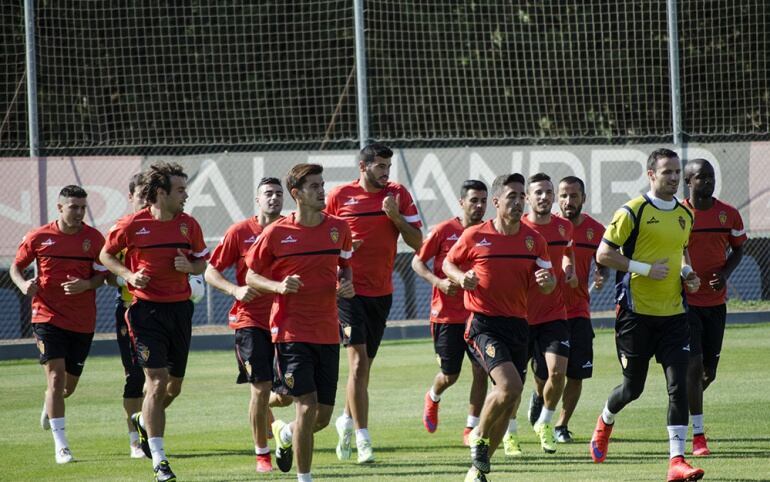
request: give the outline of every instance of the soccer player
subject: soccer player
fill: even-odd
[[[598,464],[605,460],[616,415],[628,404],[639,397],[643,391],[651,357],[655,356],[664,369],[669,397],[667,421],[670,457],[667,481],[697,480],[703,477],[703,470],[691,467],[683,458],[688,426],[687,373],[690,354],[690,329],[685,310],[683,286],[690,292],[698,291],[700,280],[690,264],[687,248],[693,221],[692,212],[675,198],[681,175],[681,163],[677,153],[667,149],[658,149],[651,153],[647,162],[647,173],[651,191],[628,202],[614,214],[597,251],[597,262],[617,270],[616,348],[623,375],[622,383],[613,389],[598,420],[590,445],[591,458]]]
[[[236,299],[228,315],[230,329],[235,329],[235,349],[239,372],[237,383],[251,383],[251,397],[249,407],[249,417],[256,455],[256,472],[268,472],[272,470],[270,451],[267,443],[269,427],[269,411],[268,406],[273,378],[273,347],[270,334],[269,319],[273,301],[273,295],[259,293],[256,289],[246,284],[247,267],[244,262],[246,255],[266,226],[279,219],[283,204],[283,190],[278,178],[266,177],[259,182],[256,201],[258,208],[257,215],[232,225],[226,232],[221,242],[213,251],[205,276],[209,284]],[[236,283],[229,281],[222,273],[232,265],[236,265]]]
[[[430,319],[435,352],[440,365],[440,372],[435,376],[432,386],[425,396],[424,403],[423,423],[427,430],[432,433],[437,429],[439,403],[443,392],[457,381],[461,370],[464,354],[470,359],[473,375],[470,393],[469,413],[462,440],[467,446],[469,432],[478,425],[479,417],[487,389],[486,374],[483,369],[475,360],[464,338],[465,324],[470,314],[463,305],[463,295],[458,285],[447,278],[442,269],[442,265],[448,251],[456,242],[464,230],[481,222],[486,211],[488,194],[486,184],[477,180],[465,180],[462,185],[459,203],[462,211],[462,218],[454,217],[437,225],[412,259],[412,269],[433,286]],[[433,258],[433,271],[425,264]]]
[[[103,284],[107,270],[98,262],[98,255],[104,243],[104,238],[98,231],[83,222],[87,207],[87,193],[79,186],[69,185],[60,190],[57,202],[58,219],[31,231],[23,238],[9,271],[11,279],[23,294],[32,297],[32,328],[40,353],[40,364],[44,366],[47,383],[41,423],[43,429],[51,429],[55,445],[55,459],[58,464],[70,463],[73,459],[65,433],[65,399],[71,396],[76,388],[89,352],[95,329],[96,315],[95,290]],[[23,272],[34,260],[37,264],[37,278],[24,280]]]
[[[341,461],[351,457],[351,440],[355,424],[358,463],[374,463],[374,454],[368,429],[368,390],[370,370],[381,341],[392,302],[392,272],[399,234],[415,252],[420,248],[422,241],[420,217],[409,193],[402,185],[388,181],[393,153],[386,145],[375,143],[361,149],[359,159],[359,179],[333,189],[328,196],[327,212],[348,222],[353,234],[355,251],[351,264],[355,276],[354,285],[356,294],[352,299],[339,299],[339,316],[349,364],[345,410],[335,423],[339,438],[336,453]]]
[[[193,309],[188,274],[200,275],[204,272],[208,253],[200,226],[195,219],[182,211],[187,197],[187,176],[182,167],[175,163],[160,162],[151,166],[142,176],[143,191],[148,207],[120,219],[108,234],[100,259],[111,272],[125,280],[134,299],[126,315],[138,363],[143,368],[146,379],[146,391],[141,413],[132,417],[141,439],[146,439],[149,446],[156,479],[161,482],[177,480],[164,452],[165,410],[180,393],[189,354]],[[125,265],[115,256],[125,248]]]
[[[608,275],[608,269],[598,264],[591,274],[592,262],[605,230],[603,225],[582,211],[586,198],[584,182],[579,178],[572,175],[562,179],[558,186],[558,200],[561,216],[573,224],[573,250],[575,261],[575,274],[579,285],[575,288],[565,288],[563,292],[567,315],[567,326],[569,331],[570,352],[566,373],[566,382],[562,397],[562,410],[554,429],[557,442],[562,443],[572,442],[572,435],[567,427],[581,395],[583,380],[592,377],[593,361],[593,342],[594,334],[590,317],[590,293],[589,286],[592,277],[594,289],[601,289]]]
[[[552,215],[551,211],[555,197],[553,184],[549,176],[543,173],[537,173],[528,178],[527,198],[531,209],[528,215],[522,218],[522,222],[540,234],[547,241],[550,260],[554,261],[553,272],[556,282],[554,290],[545,296],[535,285],[529,288],[527,320],[529,324],[529,355],[532,361],[536,391],[532,399],[543,399],[542,406],[530,405],[530,420],[540,440],[541,447],[545,453],[556,453],[556,443],[552,420],[557,405],[563,392],[570,349],[569,341],[570,337],[563,292],[576,286],[572,248],[572,225],[568,220]],[[510,422],[504,440],[505,455],[519,456],[521,452],[517,435],[517,422],[514,417]],[[513,406],[518,407],[518,399]]]
[[[286,188],[297,204],[296,212],[267,226],[245,259],[248,269],[247,284],[262,292],[275,294],[270,319],[270,329],[277,359],[276,374],[282,389],[295,398],[296,420],[288,424],[276,419],[272,426],[276,444],[276,463],[283,472],[290,471],[293,456],[292,447],[296,452],[298,482],[312,481],[311,468],[314,433],[329,424],[335,401],[339,368],[339,328],[337,297],[350,298],[354,293],[349,259],[352,255],[352,235],[346,221],[322,212],[325,205],[322,166],[314,164],[298,164],[291,169],[286,178]]]
[[[711,454],[704,433],[703,410],[703,391],[715,380],[724,333],[726,317],[726,282],[743,257],[743,244],[747,238],[741,216],[735,208],[713,197],[715,178],[713,166],[706,159],[695,159],[686,163],[684,177],[691,196],[683,202],[694,212],[695,220],[689,243],[689,252],[694,270],[707,280],[696,293],[687,293],[688,313],[691,334],[690,347],[690,361],[688,373],[688,393],[693,432],[693,456],[705,456]]]
[[[474,355],[492,380],[494,387],[487,395],[481,413],[479,425],[470,433],[472,466],[466,476],[466,482],[486,481],[486,475],[490,470],[490,458],[501,441],[516,398],[520,396],[527,362],[528,326],[526,319],[529,286],[536,284],[544,294],[551,292],[556,286],[545,240],[534,230],[520,221],[526,198],[524,179],[519,173],[496,177],[492,187],[492,200],[496,210],[496,218],[466,229],[443,261],[443,269],[448,278],[464,290],[464,305],[472,314],[466,328],[466,337]]]

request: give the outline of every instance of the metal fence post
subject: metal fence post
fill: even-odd
[[[368,101],[368,96],[366,66],[366,48],[364,22],[364,0],[353,0],[354,4],[355,47],[356,80],[357,102],[358,130],[360,147],[363,148],[368,144],[369,136]]]
[[[667,0],[668,45],[670,84],[672,115],[673,145],[677,146],[681,145],[681,111],[680,84],[678,38],[677,11],[677,0]]]

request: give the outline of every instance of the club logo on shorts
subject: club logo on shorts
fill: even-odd
[[[123,338],[124,337],[127,335],[127,329],[124,325],[120,330],[120,334]]]
[[[252,368],[248,360],[244,360],[243,364],[244,368],[247,373],[248,376],[251,376],[252,370]]]
[[[624,369],[627,368],[628,364],[628,360],[625,354],[621,354],[620,359],[622,368]]]
[[[284,377],[284,382],[286,386],[290,389],[293,389],[294,385],[294,382],[293,373],[287,373]]]
[[[150,355],[150,351],[148,347],[145,345],[141,343],[137,343],[136,345],[136,349],[137,353],[145,362],[148,361]]]
[[[91,246],[91,240],[89,239],[85,239],[82,244],[82,246],[83,252],[87,252],[90,250]]]
[[[725,225],[727,220],[727,215],[725,211],[720,211],[719,216],[719,220],[722,225]]]
[[[343,329],[343,333],[346,338],[350,338],[351,336],[352,331],[352,327],[350,326],[345,326]]]
[[[594,236],[594,232],[592,228],[588,228],[586,231],[586,236],[587,240],[591,241],[592,240]]]
[[[441,358],[439,354],[436,354],[436,361],[439,367],[441,367]]]
[[[525,239],[525,245],[529,252],[530,251],[531,252],[534,248],[535,243],[533,237],[529,236],[528,235]]]
[[[680,215],[678,219],[680,227],[684,230],[686,226],[686,222],[684,218],[681,216]]]
[[[39,339],[36,341],[37,347],[41,354],[45,354],[45,345],[43,341],[44,340]]]
[[[564,226],[565,225],[559,224],[558,229],[558,231],[561,237],[564,238],[566,233],[566,230]]]
[[[485,349],[485,351],[488,357],[493,358],[495,357],[496,351],[494,345],[487,345]]]
[[[179,227],[180,229],[181,234],[185,237],[188,237],[189,232],[188,227],[186,223],[181,223]]]
[[[337,228],[336,227],[332,227],[329,232],[330,238],[335,245],[338,242],[339,238],[339,232]]]

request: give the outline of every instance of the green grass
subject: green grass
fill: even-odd
[[[107,480],[152,480],[149,460],[129,460],[121,402],[122,368],[117,357],[92,357],[88,362],[77,393],[67,403],[67,426],[70,443],[78,462],[64,466],[55,466],[51,435],[38,427],[44,380],[42,371],[35,361],[0,363],[0,410],[4,424],[0,442],[0,480],[51,480],[62,481]],[[428,340],[385,343],[372,374],[370,429],[376,449],[377,463],[367,466],[338,462],[334,454],[336,436],[332,426],[317,434],[313,473],[318,480],[433,481],[462,480],[469,464],[468,450],[460,445],[465,416],[469,375],[466,370],[458,383],[445,394],[441,407],[439,430],[429,435],[421,424],[422,399],[437,368]],[[583,396],[570,428],[579,441],[570,445],[560,445],[557,455],[543,455],[525,418],[525,406],[520,411],[524,456],[518,459],[505,458],[501,451],[493,457],[492,481],[663,480],[668,456],[665,385],[660,369],[652,367],[645,394],[619,414],[607,462],[597,466],[590,461],[587,445],[595,420],[611,388],[620,381],[620,369],[614,354],[613,334],[606,330],[596,333],[595,377],[586,381]],[[247,424],[247,387],[235,385],[235,360],[229,352],[193,352],[183,393],[168,412],[166,444],[171,463],[180,480],[223,481],[296,480],[296,473],[255,475],[253,449]],[[706,393],[706,425],[714,456],[690,461],[706,470],[706,480],[767,480],[770,475],[770,374],[767,363],[770,350],[770,325],[729,326],[717,381]],[[278,417],[292,419],[294,410],[287,408],[275,411]],[[341,381],[345,376],[346,362],[342,363]],[[338,405],[344,400],[338,391]]]
[[[727,302],[728,311],[733,312],[758,311],[770,311],[770,301],[766,300],[751,300],[729,299]]]

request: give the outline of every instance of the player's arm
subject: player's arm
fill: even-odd
[[[108,252],[106,245],[100,253],[99,260],[103,266],[116,276],[122,278],[126,282],[138,288],[142,288],[146,287],[150,280],[150,277],[144,274],[144,268],[141,268],[138,272],[133,272],[128,268],[114,255]]]
[[[472,269],[465,271],[461,270],[458,266],[453,263],[446,258],[443,263],[442,268],[448,279],[455,283],[460,287],[466,290],[473,290],[478,286],[479,280],[475,273]]]
[[[564,272],[565,276],[565,283],[571,288],[577,288],[579,282],[576,274],[575,265],[575,259],[574,250],[570,246],[564,253],[562,259],[562,268]]]
[[[713,279],[709,281],[709,285],[716,291],[722,290],[732,273],[740,263],[743,257],[743,245],[735,247],[731,247],[731,251],[726,260],[722,268],[718,271],[714,273]]]
[[[391,195],[387,195],[383,201],[382,209],[400,233],[405,242],[416,251],[419,250],[423,240],[422,231],[418,228],[409,223],[399,210],[400,194],[395,196]]]
[[[299,275],[289,275],[281,281],[277,281],[267,278],[249,268],[246,278],[247,284],[252,287],[260,291],[265,292],[273,293],[281,295],[297,293],[303,285]]]
[[[351,266],[347,265],[338,269],[338,277],[337,296],[344,298],[351,298],[355,296],[355,291],[352,279],[353,275]]]
[[[205,272],[207,263],[205,258],[195,258],[191,260],[181,249],[177,249],[177,255],[174,259],[174,264],[176,271],[194,275],[200,275]]]
[[[9,269],[9,272],[11,279],[23,295],[33,297],[37,292],[39,287],[37,284],[37,278],[26,280],[23,275],[23,271],[27,266],[20,266],[16,263],[12,263]]]
[[[82,293],[89,290],[94,290],[103,285],[106,277],[108,273],[101,271],[97,271],[94,276],[88,279],[82,279],[67,275],[67,282],[60,283],[66,295],[73,295]]]
[[[448,278],[440,278],[432,272],[416,253],[412,259],[411,266],[415,273],[424,279],[434,287],[438,288],[442,292],[451,296],[457,292],[458,285]]]
[[[607,266],[602,265],[595,259],[595,268],[593,274],[593,285],[594,289],[600,290],[604,285],[605,281],[608,279],[610,270]]]
[[[625,256],[619,252],[619,250],[611,246],[603,239],[597,251],[597,260],[600,264],[616,270],[635,273],[656,280],[662,280],[667,276],[669,271],[667,259],[658,260],[652,264],[636,261]]]
[[[689,292],[693,293],[698,291],[700,286],[700,280],[696,273],[691,266],[691,261],[687,247],[683,251],[681,269],[680,273],[686,288]]]
[[[258,290],[248,285],[240,286],[231,282],[217,269],[212,264],[208,264],[206,268],[204,277],[207,283],[222,292],[233,297],[237,300],[243,302],[248,302],[260,295]]]

